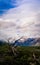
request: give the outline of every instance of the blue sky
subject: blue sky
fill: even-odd
[[[15,4],[16,4],[16,0],[11,1],[13,0],[0,0],[0,15],[6,12],[6,10],[10,10],[9,9],[17,7]],[[13,1],[13,6],[12,4]]]
[[[10,37],[17,39],[18,38],[22,36],[33,37],[40,37],[40,32],[39,34],[40,30],[40,0],[0,0],[0,39],[4,39]]]
[[[18,6],[16,5],[20,6],[18,5],[22,5],[21,4],[24,0],[0,0],[0,15],[4,14],[5,12],[12,8],[14,8]],[[40,0],[25,0],[26,2],[27,3],[32,3],[36,6],[34,8],[40,7]]]

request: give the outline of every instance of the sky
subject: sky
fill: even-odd
[[[40,37],[40,0],[0,0],[0,39],[6,39],[11,37],[12,38],[18,39],[19,38],[23,36],[26,36],[30,38],[31,37]]]

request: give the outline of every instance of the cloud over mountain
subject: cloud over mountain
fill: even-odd
[[[38,0],[14,0],[16,1],[11,0],[11,2],[10,2],[12,6],[14,5],[18,7],[14,7],[7,10],[6,13],[5,13],[1,16],[0,17],[0,37],[1,35],[0,39],[2,37],[3,38],[8,37],[6,38],[10,37],[15,38],[15,37],[18,38],[22,36],[33,37],[40,37],[40,32],[39,34],[40,30],[40,2],[39,4],[40,1]],[[5,3],[5,0],[4,1]],[[2,11],[3,11],[3,10],[2,9]]]

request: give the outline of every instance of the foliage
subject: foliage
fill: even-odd
[[[11,50],[10,49],[8,44],[2,44],[4,45],[0,45],[0,65],[40,65],[40,46],[38,47],[39,46],[35,47],[31,46],[33,47],[25,47],[27,46],[22,47],[22,45],[20,48],[20,46],[16,48],[17,50],[17,52],[19,52],[17,56],[15,56],[13,55]]]

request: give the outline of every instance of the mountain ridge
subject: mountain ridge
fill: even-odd
[[[16,40],[13,42],[14,41],[10,42],[9,40],[9,44],[10,43],[13,45],[14,44],[18,46],[40,46],[40,38],[31,38],[23,37],[21,38],[20,38]],[[0,44],[6,42],[1,40],[0,40]]]
[[[22,39],[21,39],[16,42],[17,45],[22,46],[40,46],[40,38],[28,38],[24,40]]]

